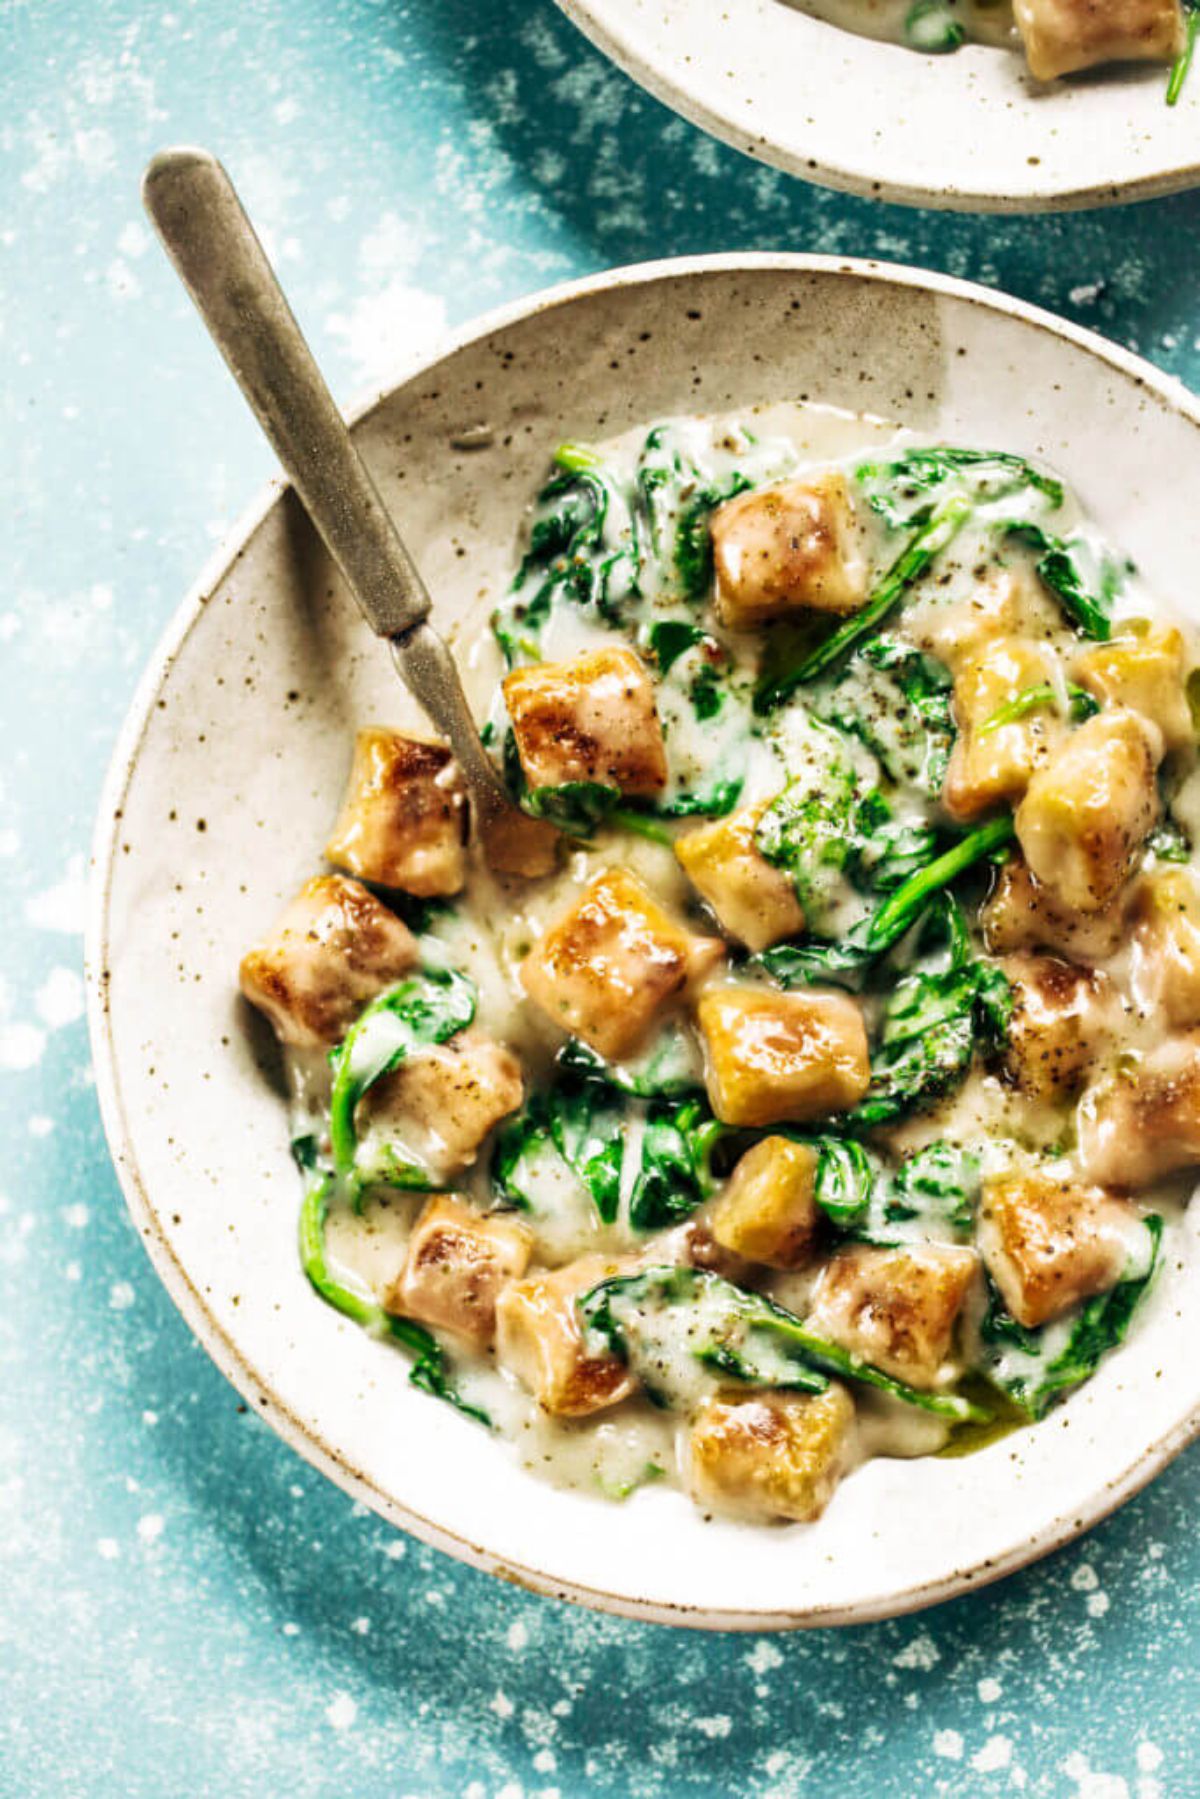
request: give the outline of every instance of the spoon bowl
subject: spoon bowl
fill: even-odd
[[[235,991],[239,953],[314,867],[343,783],[355,726],[373,719],[405,725],[416,712],[366,635],[353,601],[291,492],[268,491],[183,606],[146,676],[120,741],[98,823],[87,949],[96,1079],[112,1149],[135,1222],[166,1285],[204,1345],[264,1419],[336,1482],[392,1521],[474,1564],[542,1591],[665,1623],[760,1629],[864,1620],[913,1609],[970,1589],[1062,1544],[1136,1491],[1197,1433],[1200,1400],[1192,1314],[1200,1263],[1200,1208],[1171,1240],[1162,1280],[1124,1347],[1045,1421],[958,1459],[874,1460],[843,1484],[818,1524],[777,1530],[704,1519],[682,1494],[650,1485],[621,1506],[535,1480],[506,1445],[408,1385],[403,1360],[316,1300],[299,1268],[294,1234],[299,1195],[271,1065]],[[430,578],[436,624],[453,648],[473,698],[490,692],[501,669],[486,621],[512,580],[522,515],[558,441],[599,439],[673,413],[724,413],[802,397],[909,422],[932,438],[1003,446],[1054,466],[1167,602],[1195,609],[1187,572],[1200,558],[1200,517],[1191,498],[1200,463],[1200,410],[1189,394],[1137,358],[997,293],[915,271],[819,258],[737,256],[628,269],[532,298],[475,327],[372,401],[351,428],[357,446]],[[456,449],[486,426],[487,448]]]

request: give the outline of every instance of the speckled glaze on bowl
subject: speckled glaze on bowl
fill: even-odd
[[[805,14],[785,0],[558,0],[563,9],[598,47],[659,99],[716,136],[754,157],[825,186],[904,204],[967,211],[1027,212],[1094,207],[1177,191],[1200,182],[1200,81],[1193,75],[1176,107],[1165,106],[1167,71],[1164,65],[1125,65],[1046,85],[1030,77],[1020,52],[968,44],[949,56],[921,55],[901,46],[860,37]]]
[[[197,1336],[238,1389],[306,1458],[386,1517],[469,1562],[547,1593],[669,1623],[754,1629],[864,1620],[918,1608],[987,1581],[1061,1544],[1131,1495],[1185,1445],[1200,1425],[1200,1369],[1183,1300],[1195,1293],[1200,1249],[1195,1221],[1174,1249],[1152,1308],[1124,1350],[1049,1420],[962,1460],[874,1461],[844,1484],[817,1526],[775,1530],[706,1522],[680,1493],[649,1487],[621,1507],[550,1487],[523,1473],[501,1443],[407,1384],[404,1360],[319,1303],[300,1274],[294,1240],[299,1194],[261,1032],[234,990],[239,953],[319,860],[359,722],[412,718],[385,653],[360,623],[291,492],[272,486],[182,608],[146,675],[119,743],[98,824],[88,936],[90,1018],[104,1121],[125,1194],[154,1264]],[[1200,555],[1200,408],[1181,387],[1101,340],[981,288],[885,265],[799,257],[729,257],[627,269],[531,299],[475,327],[360,412],[355,433],[437,596],[436,618],[465,655],[488,653],[483,620],[509,579],[521,513],[560,437],[593,438],[657,416],[805,397],[903,419],[927,432],[1019,450],[1055,464],[1161,591],[1183,602]],[[490,447],[459,450],[464,431],[490,426]]]

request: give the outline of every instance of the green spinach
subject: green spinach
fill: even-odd
[[[853,654],[843,671],[829,683],[815,686],[808,704],[817,716],[845,733],[858,736],[894,782],[907,783],[932,796],[940,795],[956,733],[952,709],[952,677],[941,663],[893,635],[885,633],[863,645]]]
[[[1102,641],[1110,638],[1112,609],[1125,577],[1121,564],[1107,552],[1097,553],[1084,537],[1060,538],[1031,521],[1005,522],[999,527],[1003,536],[1036,551],[1035,571],[1044,586],[1058,601],[1067,615],[1087,637]]]
[[[623,503],[594,453],[580,446],[561,445],[555,456],[559,469],[539,494],[528,548],[515,577],[509,598],[493,613],[493,631],[509,666],[540,657],[540,634],[560,598],[611,623],[621,623],[626,601],[637,592],[637,548],[631,529],[625,534],[613,528],[613,516]]]
[[[528,1210],[534,1203],[530,1173],[536,1158],[552,1147],[584,1186],[602,1223],[613,1224],[618,1216],[623,1188],[628,1188],[628,1220],[636,1231],[658,1230],[686,1218],[715,1189],[717,1152],[739,1136],[716,1120],[691,1075],[686,1090],[669,1070],[660,1075],[617,1076],[602,1063],[590,1063],[585,1052],[564,1056],[564,1076],[548,1093],[537,1095],[499,1131],[492,1163],[493,1189],[500,1203]],[[638,1095],[638,1086],[657,1095],[646,1100]]]
[[[787,667],[776,661],[764,665],[754,696],[754,709],[762,714],[776,709],[797,689],[833,667],[877,627],[964,526],[973,512],[972,502],[963,495],[952,495],[928,514],[880,580],[862,608]]]
[[[1040,1418],[1061,1396],[1091,1377],[1106,1353],[1123,1342],[1135,1312],[1154,1278],[1160,1260],[1163,1219],[1153,1213],[1144,1220],[1150,1240],[1144,1265],[1137,1267],[1109,1291],[1085,1301],[1072,1316],[1035,1329],[1022,1326],[1009,1314],[994,1284],[989,1282],[989,1304],[980,1328],[986,1376],[1033,1418]]]
[[[925,1109],[958,1086],[968,1073],[977,1047],[993,1048],[1003,1041],[1012,1009],[1012,991],[1002,970],[971,955],[964,924],[955,902],[948,900],[926,919],[921,937],[941,936],[947,947],[897,982],[886,999],[867,1095],[846,1117],[850,1125],[868,1129],[891,1121],[911,1111]]]
[[[858,1355],[808,1330],[802,1320],[761,1294],[750,1293],[708,1271],[676,1266],[648,1268],[635,1275],[614,1277],[597,1285],[576,1302],[582,1327],[630,1365],[654,1400],[667,1406],[689,1403],[694,1388],[686,1368],[690,1359],[723,1376],[756,1387],[783,1387],[815,1392],[825,1391],[830,1375],[851,1379],[955,1422],[984,1419],[984,1410],[956,1394],[920,1392],[881,1370]]]
[[[491,1428],[492,1421],[486,1411],[466,1400],[458,1390],[447,1363],[445,1351],[430,1331],[416,1322],[389,1314],[373,1299],[344,1285],[329,1270],[325,1244],[326,1215],[335,1178],[318,1170],[310,1172],[302,1204],[299,1228],[299,1251],[302,1268],[312,1287],[326,1303],[376,1336],[388,1336],[412,1352],[415,1358],[409,1374],[410,1383],[447,1402],[468,1417]]]
[[[1019,721],[1035,711],[1046,709],[1057,709],[1061,703],[1058,691],[1048,683],[1035,685],[1025,689],[1013,699],[1000,707],[978,728],[976,735],[982,738],[1009,724]],[[1100,705],[1097,699],[1087,690],[1073,683],[1066,683],[1067,715],[1073,723],[1082,723],[1099,712]]]
[[[414,1051],[444,1042],[473,1023],[478,997],[474,983],[466,976],[448,968],[426,967],[381,995],[366,1007],[331,1055],[330,1141],[335,1170],[348,1189],[360,1197],[365,1180],[364,1171],[356,1165],[358,1138],[356,1114],[359,1103],[373,1085],[400,1066]],[[396,1157],[395,1168],[405,1172],[393,1184],[418,1185],[417,1171]],[[388,1180],[386,1171],[371,1177]]]
[[[661,426],[650,431],[639,459],[635,480],[650,549],[658,564],[660,589],[677,592],[688,602],[705,598],[712,581],[711,513],[720,505],[753,485],[745,474],[735,471],[722,480],[708,478],[691,459],[669,444],[669,427]]]

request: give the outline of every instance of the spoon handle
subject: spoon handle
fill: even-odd
[[[245,397],[374,631],[389,639],[413,628],[430,612],[430,597],[356,448],[227,173],[217,159],[201,149],[181,148],[161,152],[148,166],[143,183],[143,201],[166,250]]]
[[[143,179],[143,201],[168,254],[234,377],[372,629],[390,641],[397,669],[436,727],[447,737],[469,787],[485,853],[495,869],[530,875],[548,872],[555,862],[557,833],[514,807],[479,737],[453,658],[428,620],[431,599],[354,444],[227,173],[217,159],[203,150],[176,147],[153,158]]]

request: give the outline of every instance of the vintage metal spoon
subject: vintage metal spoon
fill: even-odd
[[[515,808],[482,744],[450,651],[428,620],[431,598],[350,436],[231,181],[218,159],[203,150],[177,147],[154,156],[143,179],[143,202],[164,246],[215,342],[372,629],[388,641],[397,670],[438,731],[447,738],[467,782],[475,822],[488,862],[503,873],[546,874],[554,865],[558,836],[552,828]]]

